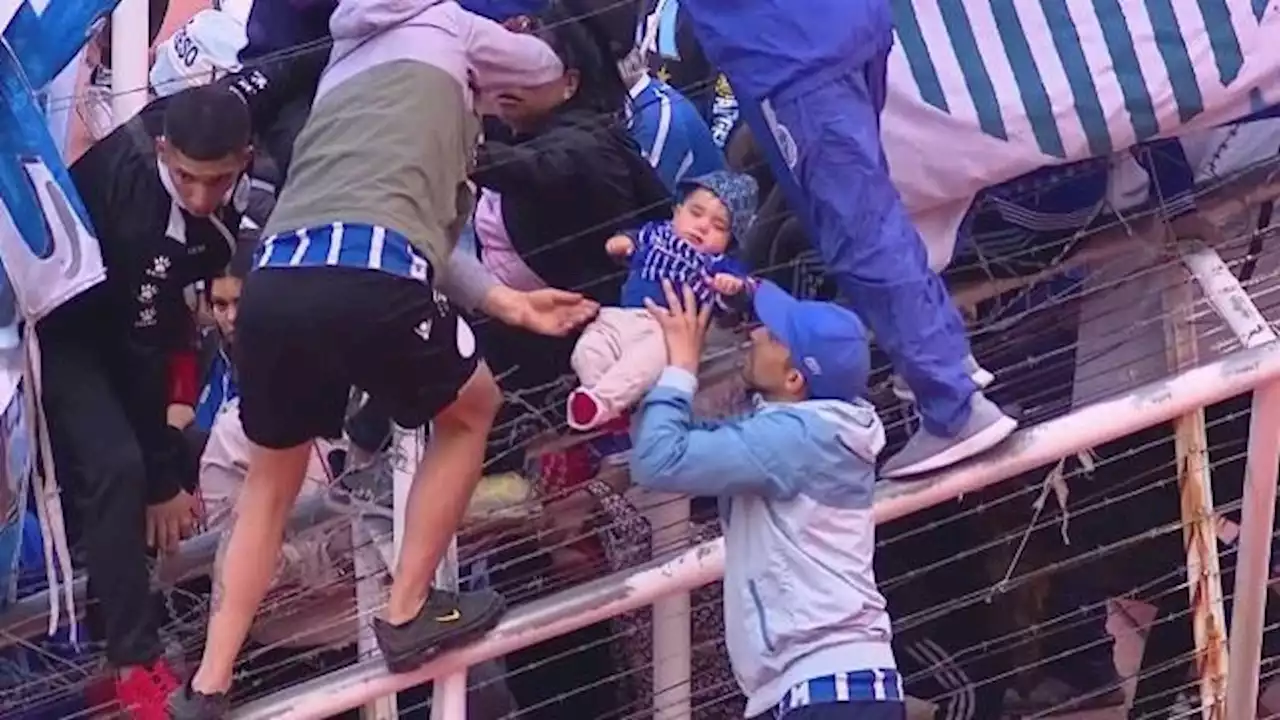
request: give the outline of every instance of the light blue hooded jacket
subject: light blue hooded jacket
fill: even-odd
[[[751,414],[732,421],[700,422],[692,420],[692,402],[697,380],[686,371],[668,367],[641,405],[631,460],[632,481],[650,490],[719,497],[726,544],[724,589],[726,640],[731,663],[747,700],[747,718],[772,710],[794,686],[811,679],[860,670],[896,670],[886,603],[876,585],[873,566],[875,538],[872,510],[876,456],[885,443],[884,428],[870,403],[818,400],[793,403],[763,403]]]

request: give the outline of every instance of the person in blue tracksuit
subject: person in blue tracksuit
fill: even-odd
[[[693,292],[685,287],[683,302],[666,282],[667,309],[648,303],[666,336],[669,366],[642,403],[634,433],[630,475],[638,485],[658,491],[719,497],[725,540],[724,606],[727,650],[747,703],[745,716],[794,720],[902,720],[907,716],[904,695],[891,644],[891,621],[873,571],[875,457],[885,444],[884,429],[872,405],[863,399],[870,367],[867,335],[857,315],[833,303],[796,300],[768,281],[761,281],[754,290],[754,309],[763,326],[753,331],[743,377],[760,398],[755,411],[739,419],[707,423],[692,419],[693,398],[709,307],[697,308]]]
[[[879,138],[879,116],[884,104],[887,57],[893,41],[893,22],[889,0],[812,0],[798,16],[793,4],[775,0],[682,0],[708,59],[726,75],[739,101],[741,114],[764,152],[790,203],[808,229],[842,294],[865,321],[917,398],[923,426],[881,470],[885,477],[907,476],[942,468],[996,445],[1011,433],[1017,424],[981,393],[973,377],[981,369],[973,362],[961,319],[940,279],[928,266],[925,247],[890,179]]]

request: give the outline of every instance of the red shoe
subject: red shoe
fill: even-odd
[[[116,680],[115,687],[116,696],[126,715],[134,720],[169,720],[168,697],[181,684],[163,658],[156,661],[150,666],[136,666],[128,669]]]
[[[567,419],[570,428],[579,431],[588,431],[593,429],[604,420],[604,409],[598,398],[589,390],[581,387],[572,391],[568,398]]]

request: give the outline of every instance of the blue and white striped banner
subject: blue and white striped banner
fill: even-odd
[[[1280,82],[1280,3],[1269,0],[893,0],[897,40],[889,63],[889,97],[881,131],[896,183],[931,244],[955,229],[961,209],[977,192],[1042,166],[1111,154],[1143,141],[1227,122],[1280,100],[1274,89]]]
[[[959,2],[928,3],[929,9],[901,0],[894,3],[896,28],[912,81],[898,83],[904,93],[914,89],[924,103],[947,114],[971,104],[979,128],[989,136],[1008,141],[1011,124],[1026,125],[1042,154],[1061,160],[1068,156],[1065,138],[1079,132],[1092,155],[1109,155],[1127,135],[1141,142],[1203,114],[1207,90],[1232,87],[1244,64],[1241,38],[1255,35],[1267,9],[1268,0],[1190,0],[1176,4],[1171,0],[1066,0]],[[941,72],[959,73],[948,80],[965,98],[944,92]],[[1157,116],[1157,100],[1171,102],[1163,120]],[[1108,115],[1127,115],[1118,128]]]
[[[1280,101],[1280,0],[892,0],[897,36],[888,71],[888,101],[882,121],[882,134],[895,181],[923,233],[936,267],[950,256],[955,233],[972,198],[982,190],[1042,166],[1112,154],[1151,138],[1216,126]],[[636,39],[667,59],[677,59],[675,29],[679,0],[658,0],[640,24]]]

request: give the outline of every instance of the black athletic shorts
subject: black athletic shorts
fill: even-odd
[[[335,266],[331,267],[265,267],[251,272],[245,283],[236,321],[236,361],[242,422],[248,439],[261,446],[278,449],[290,448],[318,437],[340,437],[351,388],[363,389],[403,427],[420,427],[453,402],[480,362],[472,329],[444,297],[433,290],[432,284],[376,270]]]

